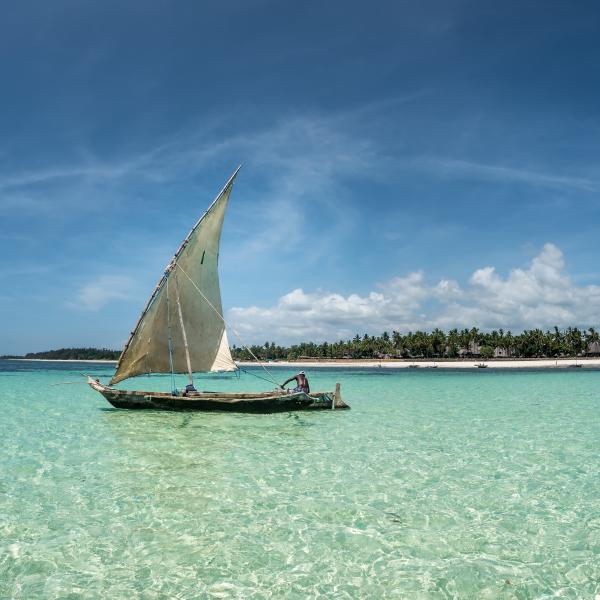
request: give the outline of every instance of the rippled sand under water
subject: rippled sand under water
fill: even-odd
[[[81,370],[108,378],[113,366],[0,362],[0,598],[9,598],[411,598],[592,598],[600,592],[600,371],[494,372],[315,370],[309,374],[313,388],[330,389],[338,379],[351,411],[283,414],[264,416],[115,410],[85,385],[48,386],[61,381],[77,381]],[[209,378],[205,389],[263,389],[266,384],[250,376]],[[139,389],[169,389],[168,377],[133,380]],[[291,372],[276,371],[282,381]]]

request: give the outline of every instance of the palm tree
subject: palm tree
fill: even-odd
[[[430,335],[431,345],[433,353],[436,357],[441,357],[445,353],[446,341],[446,337],[443,331],[442,332],[439,328],[435,328]]]
[[[502,346],[505,350],[507,358],[512,355],[515,344],[515,341],[513,335],[510,330],[503,336]]]

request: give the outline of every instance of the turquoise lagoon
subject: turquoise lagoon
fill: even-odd
[[[314,388],[331,388],[338,379],[351,410],[262,416],[117,410],[85,385],[50,385],[80,379],[80,371],[108,379],[113,369],[111,365],[0,361],[0,598],[9,598],[525,598],[594,598],[600,591],[600,370],[484,371],[316,369],[308,373]],[[201,384],[205,389],[262,389],[268,384],[248,375],[207,377]],[[169,389],[168,376],[132,380],[137,388]],[[275,370],[281,381],[291,372]]]

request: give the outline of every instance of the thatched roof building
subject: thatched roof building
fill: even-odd
[[[514,353],[512,349],[498,346],[494,349],[494,358],[507,358],[512,357]]]
[[[473,340],[471,340],[466,348],[464,347],[459,349],[458,353],[460,357],[477,357],[481,355],[481,345]]]
[[[586,354],[589,356],[600,356],[600,342],[596,341],[592,342],[589,342],[588,345]]]

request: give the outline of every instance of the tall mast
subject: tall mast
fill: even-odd
[[[171,314],[169,294],[169,279],[167,273],[166,280],[166,294],[167,316],[168,341],[169,357],[169,362],[171,374],[171,384],[172,392],[176,391],[175,390],[175,380],[173,362],[173,345],[171,323]]]
[[[193,387],[193,380],[191,363],[188,344],[187,337],[184,325],[180,300],[179,294],[178,281],[177,277],[175,277],[176,299],[178,309],[178,313],[182,332],[182,335],[186,357],[188,372],[189,382]]]

